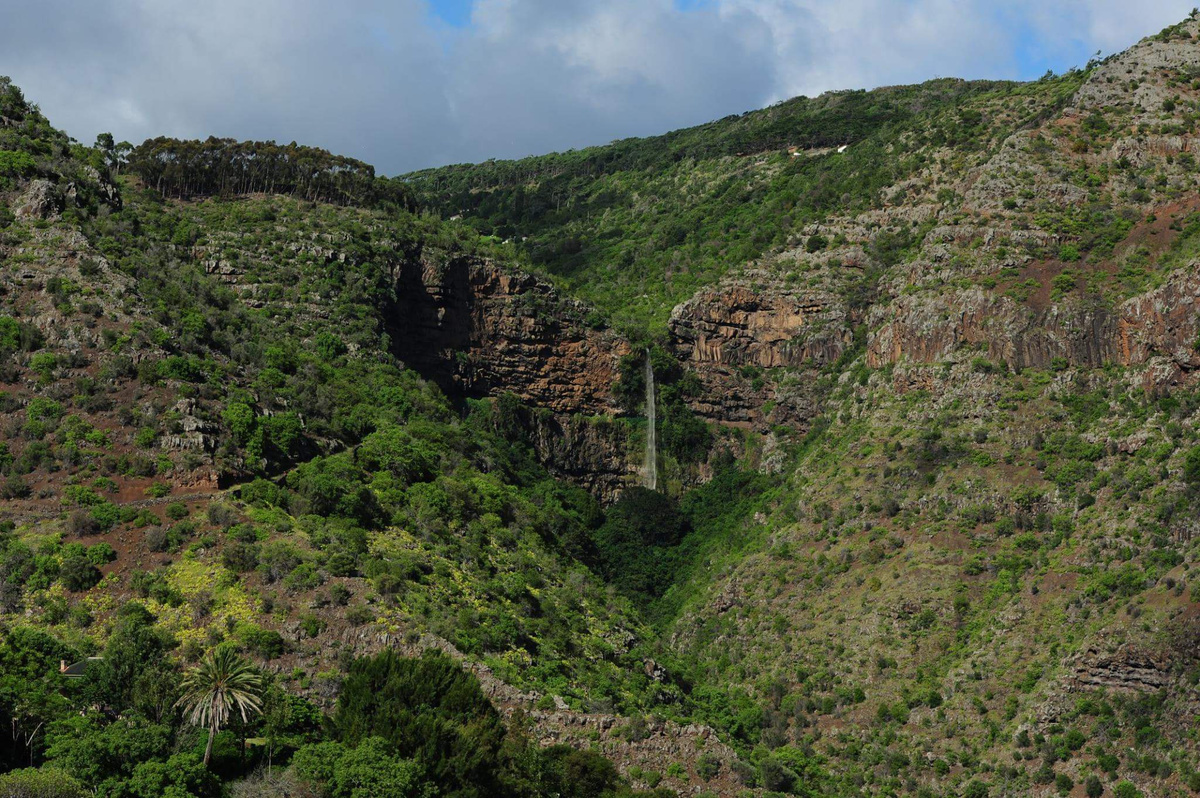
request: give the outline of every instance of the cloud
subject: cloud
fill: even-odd
[[[10,75],[56,124],[85,142],[104,129],[132,142],[156,135],[292,139],[368,160],[388,174],[438,164],[558,150],[669,130],[757,107],[798,94],[919,81],[936,76],[1028,78],[1081,63],[1098,49],[1109,53],[1186,16],[1191,2],[1088,0],[781,0],[475,0],[466,26],[446,26],[424,0],[0,0],[0,74]]]

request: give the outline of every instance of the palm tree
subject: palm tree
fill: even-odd
[[[190,722],[194,725],[208,728],[209,736],[204,757],[204,766],[208,766],[215,736],[236,708],[244,723],[252,715],[261,711],[261,699],[262,677],[256,670],[229,648],[218,648],[207,655],[185,677],[182,684],[184,692],[176,705],[183,707]]]

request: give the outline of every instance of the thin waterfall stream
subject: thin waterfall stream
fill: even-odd
[[[656,395],[653,369],[649,351],[647,349],[645,367],[646,399],[647,426],[644,480],[643,486],[651,490],[656,490],[657,483],[656,418]]]

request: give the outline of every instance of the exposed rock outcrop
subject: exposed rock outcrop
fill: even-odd
[[[779,367],[799,367],[811,363],[822,365],[836,360],[852,340],[845,304],[839,297],[825,291],[789,289],[777,286],[758,288],[742,280],[702,291],[673,311],[670,324],[676,350],[682,357],[696,365]]]
[[[51,182],[44,179],[37,179],[31,181],[22,195],[16,200],[14,212],[17,218],[51,219],[59,214],[63,206],[63,200]]]
[[[1075,689],[1102,689],[1124,692],[1154,692],[1168,686],[1171,681],[1170,660],[1165,654],[1152,652],[1136,646],[1126,645],[1111,653],[1103,651],[1094,645],[1079,654],[1074,663],[1074,671],[1071,687]]]
[[[437,262],[426,259],[401,264],[397,278],[397,305],[392,326],[393,344],[399,356],[411,366],[433,378],[452,393],[478,396],[512,392],[529,404],[563,413],[601,414],[617,412],[610,389],[617,378],[617,362],[628,346],[613,335],[586,326],[587,306],[560,296],[552,286],[530,275],[502,269],[490,261],[463,257]]]
[[[776,381],[759,379],[758,372],[767,369],[803,370],[832,363],[851,345],[853,338],[847,306],[841,297],[822,289],[797,289],[775,282],[744,277],[702,291],[673,310],[669,325],[674,353],[698,376],[705,390],[691,401],[693,409],[708,421],[762,429],[777,423],[803,428],[816,413],[816,399],[808,389],[812,380]]]
[[[626,428],[610,419],[548,413],[543,411],[533,411],[525,414],[524,422],[536,455],[552,474],[582,487],[605,502],[613,501],[638,473],[634,458],[629,455]]]
[[[1111,309],[1097,300],[1084,299],[1056,305],[1037,313],[1010,298],[977,288],[902,296],[887,305],[873,307],[867,320],[873,330],[868,339],[867,362],[873,367],[905,360],[928,363],[945,359],[964,348],[1015,368],[1046,368],[1058,357],[1075,366],[1094,367],[1109,363],[1127,366],[1144,366],[1155,358],[1166,358],[1178,373],[1200,367],[1200,355],[1193,346],[1200,328],[1200,314],[1195,304],[1200,296],[1200,271],[1195,266],[1174,273],[1161,287],[1131,299]]]

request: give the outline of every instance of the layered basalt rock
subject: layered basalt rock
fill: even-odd
[[[590,417],[577,414],[557,414],[548,411],[521,407],[516,418],[539,461],[556,477],[582,487],[606,504],[616,500],[620,494],[640,473],[629,450],[628,427],[608,417]]]
[[[510,392],[529,404],[562,413],[606,414],[617,411],[610,389],[617,378],[617,363],[628,347],[615,336],[586,325],[587,306],[560,296],[552,286],[530,275],[501,268],[488,260],[460,257],[438,262],[423,258],[402,264],[397,275],[397,306],[392,315],[391,332],[395,351],[407,364],[433,378],[454,395],[481,396]]]
[[[1076,689],[1102,689],[1111,691],[1140,693],[1155,692],[1168,686],[1171,681],[1171,665],[1169,657],[1165,654],[1129,645],[1123,646],[1114,652],[1104,652],[1099,646],[1093,645],[1079,655],[1074,663],[1074,672],[1069,687]]]
[[[803,428],[816,413],[816,399],[807,388],[812,381],[767,379],[761,375],[782,369],[794,372],[810,371],[833,362],[852,344],[853,338],[847,304],[835,293],[819,289],[796,289],[774,282],[758,282],[746,276],[702,291],[673,310],[669,325],[674,352],[698,377],[705,390],[691,401],[693,409],[708,421],[760,429],[779,424]]]
[[[903,361],[931,363],[943,360],[964,349],[1014,368],[1046,368],[1059,359],[1072,366],[1095,367],[1108,363],[1132,367],[1149,365],[1166,366],[1160,370],[1169,380],[1200,367],[1200,353],[1194,348],[1200,328],[1200,269],[1194,266],[1176,272],[1161,286],[1111,308],[1095,297],[1057,304],[1037,313],[1007,297],[976,288],[898,297],[890,304],[873,308],[868,319],[873,331],[868,337],[867,360],[872,368]]]
[[[824,291],[781,290],[774,286],[764,289],[739,281],[700,292],[674,310],[670,323],[674,346],[681,357],[695,366],[754,366],[765,368],[823,365],[835,360],[850,343],[852,336],[847,325],[847,310],[839,297]]]

